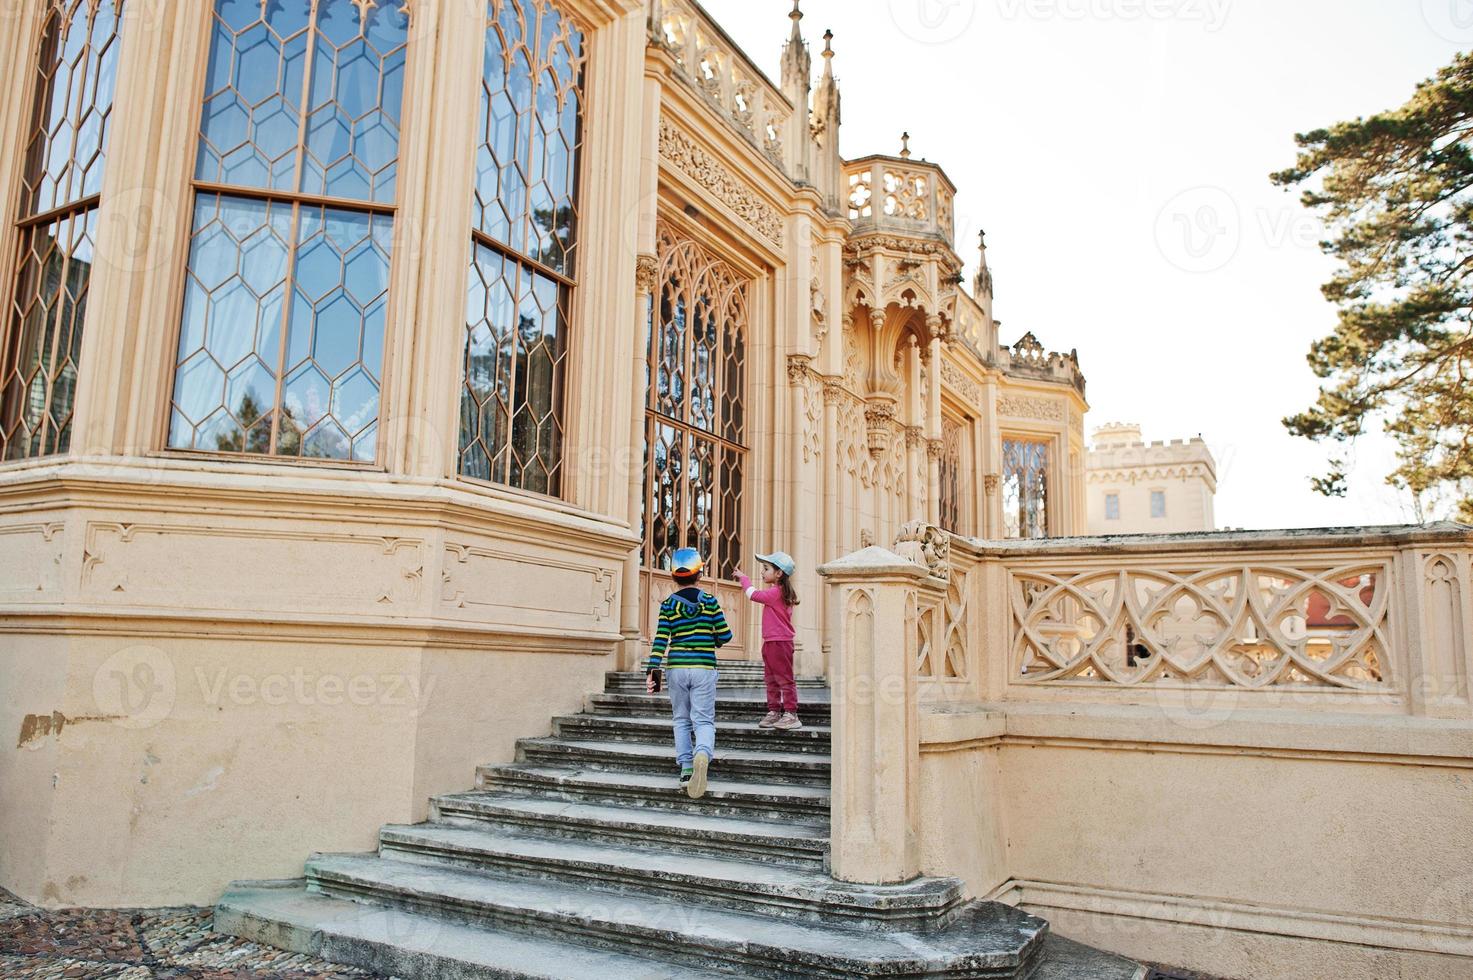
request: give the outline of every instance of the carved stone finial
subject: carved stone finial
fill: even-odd
[[[823,38],[825,42],[825,46],[822,55],[828,63],[835,56],[832,47],[832,40],[834,35],[831,29],[826,29]],[[829,74],[829,66],[826,64],[825,72]]]
[[[909,159],[911,155],[909,144],[910,135],[908,131],[902,133],[902,147],[899,156],[903,159]]]

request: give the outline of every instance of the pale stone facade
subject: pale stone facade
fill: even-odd
[[[756,551],[782,547],[798,559],[800,671],[825,671],[818,565],[925,518],[969,534],[1067,534],[1083,528],[1084,382],[1075,357],[1000,342],[986,260],[969,294],[952,237],[954,186],[938,165],[900,156],[838,157],[839,93],[828,49],[815,73],[795,14],[779,82],[769,81],[696,5],[609,0],[378,4],[364,0],[158,4],[128,0],[23,3],[0,44],[0,66],[17,82],[0,101],[0,183],[27,201],[0,232],[4,274],[39,295],[8,310],[0,501],[6,726],[21,736],[0,770],[0,880],[24,897],[51,903],[120,904],[208,901],[226,879],[290,873],[303,849],[363,846],[379,823],[422,816],[426,800],[596,688],[603,670],[641,658],[670,548],[688,542],[706,550],[738,636],[728,655],[753,658],[756,619],[729,579]],[[71,151],[91,182],[36,204],[30,189],[64,171]],[[54,215],[92,222],[85,242],[62,241]],[[501,316],[500,284],[514,281],[520,335]],[[85,306],[45,277],[59,264]],[[316,37],[306,76],[290,57]],[[313,110],[293,114],[299,77]],[[516,40],[542,23],[536,46]]]
[[[118,0],[19,4],[0,46],[8,91],[0,100],[0,180],[15,213],[0,226],[0,270],[7,284],[0,467],[0,727],[18,735],[0,761],[0,885],[49,906],[212,903],[227,880],[296,876],[308,852],[369,850],[381,825],[422,819],[429,796],[453,791],[601,687],[606,670],[639,662],[671,547],[701,546],[738,636],[728,655],[755,659],[756,621],[729,579],[756,551],[782,547],[799,561],[798,671],[834,679],[834,870],[859,881],[956,874],[969,891],[1038,909],[1103,946],[1223,973],[1296,978],[1329,961],[1338,976],[1461,976],[1473,949],[1466,913],[1470,801],[1473,542],[1467,530],[1131,543],[1012,541],[1086,531],[1084,385],[1077,358],[999,329],[985,250],[970,291],[961,282],[950,177],[907,151],[842,160],[832,50],[815,73],[795,15],[779,81],[768,80],[699,7],[677,0],[123,2],[116,31],[98,21]],[[88,108],[108,97],[105,167],[63,194],[52,148],[64,130],[72,150],[97,136]],[[46,99],[57,62],[115,76],[72,101]],[[1298,609],[1316,592],[1329,610],[1312,623]],[[1350,892],[1329,869],[1363,868]],[[90,39],[65,45],[61,23]]]
[[[1087,499],[1088,533],[1095,535],[1172,533],[1215,530],[1214,504],[1217,487],[1216,461],[1201,437],[1146,443],[1137,424],[1115,424],[1097,428],[1087,454],[1085,479]]]

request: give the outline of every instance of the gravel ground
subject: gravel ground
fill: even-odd
[[[0,976],[8,980],[94,980],[152,980],[156,978],[215,980],[258,978],[265,980],[342,980],[378,977],[371,973],[215,933],[210,930],[211,910],[200,908],[148,909],[38,909],[0,890]]]

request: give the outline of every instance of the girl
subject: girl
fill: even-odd
[[[755,557],[762,563],[762,581],[767,588],[757,589],[746,575],[738,572],[738,580],[748,598],[764,607],[762,621],[764,676],[766,684],[768,713],[758,724],[764,729],[793,730],[803,727],[797,716],[797,691],[794,676],[794,629],[792,623],[792,609],[800,603],[790,579],[795,571],[795,563],[789,555],[781,551]]]

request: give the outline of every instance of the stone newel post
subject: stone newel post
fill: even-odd
[[[882,548],[871,546],[819,568],[833,587],[827,631],[833,645],[829,673],[833,692],[833,735],[831,873],[841,880],[862,883],[888,883],[909,880],[919,874],[919,851],[916,838],[920,769],[916,663],[919,611],[942,596],[943,584],[923,566]]]

